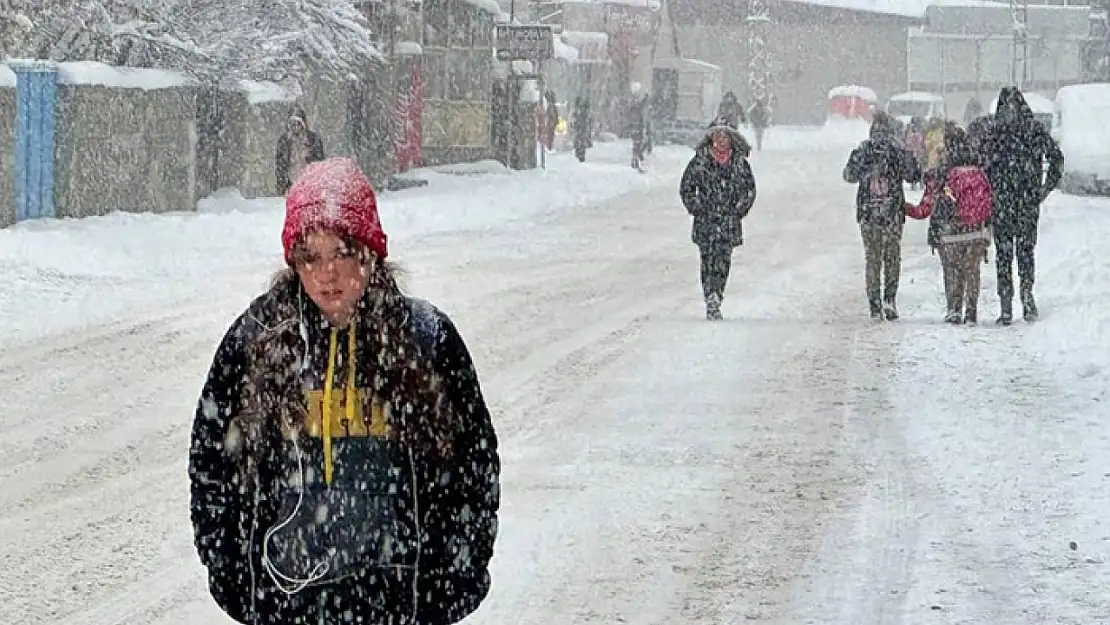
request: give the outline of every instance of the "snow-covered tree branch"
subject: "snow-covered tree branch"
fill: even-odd
[[[207,80],[257,79],[289,84],[297,82],[312,67],[346,76],[380,57],[366,19],[349,0],[111,0],[5,0],[0,0],[0,38],[12,44],[2,51],[5,55],[50,59],[59,61],[94,60],[116,65],[176,69]]]

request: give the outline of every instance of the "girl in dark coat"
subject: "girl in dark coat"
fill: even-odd
[[[497,441],[468,350],[451,320],[431,304],[402,295],[394,279],[372,187],[351,159],[333,159],[309,165],[288,193],[282,240],[288,269],[231,325],[216,353],[196,411],[190,452],[191,514],[198,554],[207,569],[211,595],[231,618],[243,624],[334,623],[449,625],[472,613],[486,596],[499,506],[499,463]]]
[[[747,159],[751,149],[747,141],[723,118],[717,118],[711,126],[707,135],[696,148],[696,152],[686,168],[681,182],[680,195],[688,213],[693,217],[692,240],[699,248],[701,260],[701,281],[708,319],[717,320],[722,318],[720,309],[730,270],[733,250],[743,243],[742,222],[754,203],[756,195],[756,183]]]

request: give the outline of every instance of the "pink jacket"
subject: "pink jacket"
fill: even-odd
[[[964,228],[976,228],[986,225],[991,218],[993,206],[992,190],[988,179],[982,168],[974,166],[960,166],[949,169],[943,188],[938,183],[935,174],[926,180],[926,188],[925,193],[919,205],[906,204],[906,214],[915,219],[927,219],[932,215],[938,194],[943,193],[955,200],[957,215],[959,221],[958,225]]]

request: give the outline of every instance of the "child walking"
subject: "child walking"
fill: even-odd
[[[919,205],[906,204],[906,215],[916,219],[929,219],[929,244],[940,252],[946,300],[945,323],[977,323],[978,299],[980,288],[980,264],[991,239],[989,227],[993,202],[991,186],[965,131],[950,125],[944,135],[945,148],[938,167],[925,174],[925,193]]]

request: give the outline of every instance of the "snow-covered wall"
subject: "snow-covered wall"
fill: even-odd
[[[57,217],[81,217],[106,214],[114,211],[149,212],[190,211],[195,208],[194,182],[195,168],[196,107],[194,87],[140,88],[94,84],[67,84],[59,86],[56,108],[55,162],[55,204]]]

